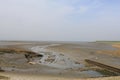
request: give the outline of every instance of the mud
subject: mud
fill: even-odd
[[[42,58],[40,57],[39,59],[35,59],[35,62],[39,64],[45,65],[57,68],[61,68],[65,69],[70,68],[79,68],[83,67],[83,65],[79,63],[79,64],[68,57],[62,53],[55,52],[51,50],[49,50],[46,48],[53,46],[57,46],[60,44],[53,44],[49,45],[41,46],[32,47],[31,49],[32,51],[37,53],[44,56]]]

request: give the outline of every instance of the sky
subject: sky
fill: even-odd
[[[0,0],[0,40],[17,40],[46,41],[94,41],[103,40],[120,41],[120,0]]]

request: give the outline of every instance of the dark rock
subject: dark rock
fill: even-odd
[[[29,62],[33,60],[35,58],[41,57],[40,58],[44,56],[40,54],[36,54],[30,53],[31,54],[27,53],[29,54],[25,54],[25,57],[28,61]]]

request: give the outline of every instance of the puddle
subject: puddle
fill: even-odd
[[[103,77],[104,75],[96,71],[90,70],[86,71],[82,71],[83,74],[87,74],[89,78],[90,77]]]

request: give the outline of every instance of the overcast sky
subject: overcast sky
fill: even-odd
[[[106,40],[120,40],[120,0],[0,0],[0,40],[40,40],[44,41],[42,40],[48,41],[46,40],[61,41],[87,41]]]

